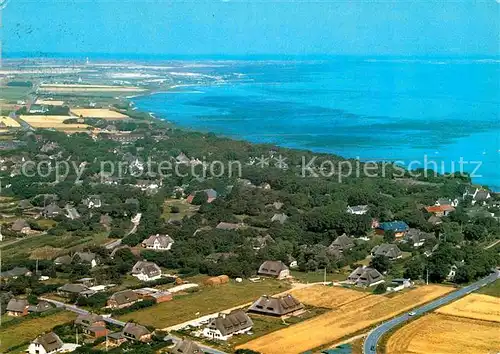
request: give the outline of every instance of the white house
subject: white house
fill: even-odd
[[[472,205],[474,205],[477,203],[484,205],[486,204],[487,200],[491,198],[491,195],[489,191],[482,189],[476,188],[473,192],[467,191],[463,194],[463,198],[470,196],[472,197]]]
[[[243,334],[250,331],[253,327],[253,323],[249,316],[243,310],[236,310],[228,314],[221,314],[217,317],[211,320],[208,326],[203,329],[202,335],[207,338],[226,341],[234,335]]]
[[[151,236],[142,242],[142,246],[147,249],[163,251],[167,251],[171,249],[174,242],[174,240],[168,235],[163,235],[157,234]]]
[[[132,271],[132,275],[142,281],[149,281],[156,280],[160,278],[162,273],[161,268],[153,262],[139,261],[134,265]]]
[[[46,354],[68,352],[73,352],[80,345],[69,343],[63,343],[61,339],[53,332],[49,332],[49,333],[38,336],[28,347],[28,354]]]
[[[367,213],[369,208],[368,209],[368,205],[358,205],[356,206],[348,206],[347,210],[347,214],[348,213],[356,215],[363,215]]]

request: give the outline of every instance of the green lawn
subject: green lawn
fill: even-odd
[[[199,208],[199,206],[193,205],[188,204],[184,198],[184,200],[176,199],[167,199],[164,204],[164,209],[163,218],[166,220],[182,220],[186,216],[191,216],[195,214]],[[175,206],[179,208],[179,213],[171,213],[171,206]]]
[[[245,281],[239,284],[234,282],[215,287],[208,287],[202,286],[199,291],[185,295],[175,296],[173,301],[161,303],[155,306],[120,316],[119,319],[125,321],[132,320],[144,325],[148,325],[161,329],[205,315],[248,303],[252,302],[262,295],[270,295],[282,292],[290,289],[287,283],[271,279],[264,279],[262,282],[256,283]]]
[[[9,347],[20,345],[29,342],[35,338],[41,333],[50,331],[54,327],[58,325],[72,321],[76,318],[76,314],[71,312],[63,311],[50,316],[27,319],[2,329],[0,332],[0,352],[5,353]]]
[[[3,86],[1,87],[0,88],[0,99],[2,99],[8,101],[13,101],[22,100],[26,98],[28,94],[32,89],[33,88],[25,87],[15,87]]]
[[[478,292],[479,293],[492,296],[500,297],[500,280],[496,280],[496,281],[480,289]]]
[[[324,271],[320,270],[321,271],[311,272],[291,271],[291,275],[295,278],[294,279],[303,283],[309,283],[324,282]],[[326,273],[326,282],[345,280],[348,274],[346,273]]]

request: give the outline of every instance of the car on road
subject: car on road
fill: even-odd
[[[414,311],[410,312],[407,314],[411,317],[416,315],[416,312],[412,312]]]

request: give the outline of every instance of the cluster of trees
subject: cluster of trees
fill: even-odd
[[[373,245],[369,243],[359,243],[340,257],[328,251],[328,245],[339,235],[363,236],[371,229],[372,218],[383,221],[404,220],[411,226],[437,235],[455,246],[465,243],[475,244],[500,231],[498,222],[491,218],[470,218],[462,208],[444,218],[442,225],[434,226],[427,221],[430,215],[423,210],[422,205],[432,205],[438,197],[454,197],[462,194],[470,181],[468,176],[434,176],[428,179],[429,184],[413,184],[394,180],[390,173],[376,178],[356,176],[345,177],[342,184],[334,177],[304,178],[299,172],[303,159],[309,161],[316,157],[311,168],[318,170],[323,161],[343,161],[337,156],[286,149],[264,144],[256,145],[199,133],[169,129],[162,122],[138,120],[134,123],[118,123],[120,130],[144,130],[144,139],[127,146],[105,139],[94,140],[86,134],[75,134],[69,137],[62,133],[47,131],[40,132],[42,138],[26,137],[27,145],[23,152],[34,157],[45,142],[57,142],[61,158],[77,164],[86,163],[80,183],[75,183],[78,174],[71,168],[65,180],[54,185],[55,170],[46,177],[4,176],[11,187],[8,192],[20,199],[29,199],[39,207],[48,201],[40,195],[55,194],[58,198],[54,201],[63,207],[67,202],[76,206],[81,215],[79,220],[68,220],[64,217],[56,218],[57,225],[48,231],[51,235],[71,234],[77,237],[89,236],[99,232],[109,232],[110,237],[122,239],[122,244],[134,246],[152,234],[167,233],[175,239],[172,251],[162,253],[143,251],[141,257],[165,267],[177,269],[184,273],[227,274],[233,276],[247,276],[253,274],[264,259],[276,259],[288,263],[294,258],[302,270],[326,269],[330,271],[353,264],[365,257]],[[181,166],[183,174],[163,179],[163,186],[153,196],[128,185],[137,182],[137,178],[126,173],[118,185],[100,185],[98,176],[102,161],[117,163],[130,156],[145,161],[172,161],[181,152],[192,158],[209,158],[227,164],[235,160],[242,162],[241,175],[228,175],[218,178],[198,178],[190,174],[190,166]],[[164,199],[171,197],[175,186],[187,185],[186,194],[213,187],[218,193],[218,199],[208,204],[206,193],[196,193],[192,204],[200,206],[198,213],[179,222],[167,222],[162,218]],[[410,258],[406,272],[421,278],[423,270],[428,270],[436,281],[441,280],[444,266],[433,265],[435,255],[426,260],[415,251],[415,257]],[[108,275],[114,281],[129,270],[137,258],[123,249],[112,261],[104,254],[104,266],[111,270]],[[254,157],[284,155],[289,169],[282,169],[273,164],[264,169],[250,164]],[[98,210],[89,210],[80,203],[90,194],[99,194],[105,204]],[[346,212],[348,206],[365,204],[370,207],[367,215],[352,215]],[[214,229],[220,221],[246,224],[241,229],[229,231]],[[268,234],[275,240],[262,249],[254,250],[254,239]],[[464,277],[483,275],[484,266],[467,268]],[[381,258],[374,258],[371,265],[385,272],[390,268]],[[134,233],[130,218],[139,211],[143,218]],[[72,265],[70,277],[89,273],[88,269]],[[113,220],[108,230],[99,223],[101,215],[109,215]],[[283,223],[270,221],[274,213],[284,213],[289,218]],[[156,141],[151,136],[159,131],[167,132],[169,138]],[[222,253],[229,254],[214,262],[209,256]],[[385,242],[394,242],[394,235],[390,233],[384,235]],[[139,203],[124,203],[129,198],[137,199]],[[272,204],[279,201],[283,206],[278,210]],[[268,183],[272,189],[255,187]],[[472,262],[473,256],[469,255],[463,262]],[[96,121],[96,125],[106,122]]]

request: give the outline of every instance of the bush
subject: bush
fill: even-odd
[[[117,316],[122,315],[139,310],[145,308],[150,307],[156,304],[156,300],[144,300],[139,302],[138,302],[128,307],[116,310],[111,313],[115,316]]]
[[[382,284],[378,284],[375,288],[373,292],[375,294],[382,294],[386,292],[386,287],[385,283],[380,283]]]
[[[172,213],[179,213],[180,211],[180,210],[178,206],[171,206],[170,211]]]

